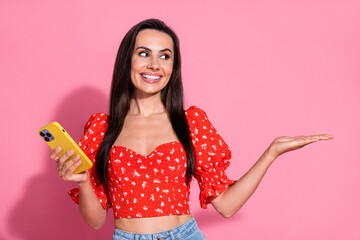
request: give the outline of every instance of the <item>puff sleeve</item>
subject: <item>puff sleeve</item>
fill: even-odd
[[[194,176],[197,180],[200,189],[200,193],[199,197],[201,208],[206,209],[208,204],[210,203],[210,197],[216,197],[223,193],[227,186],[234,184],[237,181],[229,179],[225,172],[230,163],[231,152],[228,146],[212,125],[204,111],[192,105],[186,112],[186,115],[191,133],[192,141],[195,153],[196,160],[195,167]]]
[[[79,146],[95,165],[95,159],[100,146],[105,134],[108,124],[108,119],[107,115],[101,113],[97,113],[92,115],[85,125],[83,137],[80,140],[78,144]],[[94,165],[90,170],[89,168],[90,180],[95,193],[104,209],[111,207],[111,203],[108,199],[102,186],[99,182],[96,176],[95,171]],[[73,200],[79,205],[79,188],[76,188],[69,191],[68,193]]]

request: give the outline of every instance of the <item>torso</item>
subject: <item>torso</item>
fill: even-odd
[[[187,215],[176,215],[166,216],[154,217],[132,218],[127,218],[115,219],[115,227],[124,231],[137,233],[142,234],[147,234],[165,231],[176,227],[182,224],[191,219],[191,214]]]
[[[120,134],[114,144],[114,146],[122,146],[132,150],[141,155],[145,156],[149,154],[157,147],[162,144],[175,141],[179,141],[172,127],[169,119],[166,113],[160,113],[158,114],[154,114],[146,118],[138,115],[127,115],[124,122],[124,125]]]
[[[139,115],[127,115],[124,122],[124,125],[120,134],[114,144],[114,146],[122,146],[132,150],[138,154],[145,156],[149,155],[150,153],[160,145],[171,142],[178,141],[178,139],[171,125],[168,115],[165,112],[163,113],[154,114],[148,117],[143,117]],[[129,218],[125,218],[115,219],[115,227],[124,231],[144,234],[165,231],[176,227],[191,219],[191,214],[185,215],[175,215],[155,217]]]

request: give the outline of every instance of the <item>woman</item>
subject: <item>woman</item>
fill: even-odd
[[[237,181],[229,180],[224,171],[229,164],[231,154],[229,148],[210,123],[205,112],[194,106],[184,111],[181,75],[181,63],[178,39],[174,32],[161,21],[154,19],[148,19],[134,26],[125,36],[120,46],[115,65],[111,90],[110,115],[94,114],[86,124],[84,136],[78,144],[95,164],[91,170],[76,175],[72,173],[80,164],[79,156],[75,156],[71,161],[65,162],[73,155],[71,150],[59,158],[60,146],[51,153],[50,158],[57,162],[57,171],[64,180],[78,182],[79,189],[70,190],[70,195],[79,205],[81,217],[94,229],[99,229],[105,222],[108,207],[114,207],[115,231],[112,239],[205,239],[189,212],[189,183],[193,175],[199,181],[201,207],[205,208],[210,202],[223,217],[230,217],[238,211],[254,192],[271,163],[281,154],[320,140],[333,139],[331,135],[323,134],[310,136],[282,137],[275,139],[251,169]]]

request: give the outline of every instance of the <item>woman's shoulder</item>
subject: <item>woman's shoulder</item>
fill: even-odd
[[[198,129],[206,128],[206,127],[211,125],[211,124],[208,119],[207,115],[204,110],[196,106],[190,106],[185,112],[185,113],[190,131],[195,134],[199,133]]]
[[[88,121],[88,123],[95,122],[108,122],[108,115],[104,113],[95,113],[91,115]]]
[[[203,117],[203,118],[207,118],[207,116],[205,112],[205,111],[198,107],[194,105],[190,107],[185,111],[185,113],[188,119]]]
[[[93,131],[96,129],[100,129],[106,127],[107,127],[108,123],[108,115],[104,113],[96,113],[92,115],[91,115],[84,127],[84,132],[87,132],[89,129]]]

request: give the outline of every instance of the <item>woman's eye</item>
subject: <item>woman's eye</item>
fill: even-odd
[[[166,60],[170,58],[171,57],[167,54],[165,54],[160,57],[160,58],[164,60]]]
[[[139,55],[143,57],[147,57],[145,56],[149,55],[145,52],[140,52]]]

